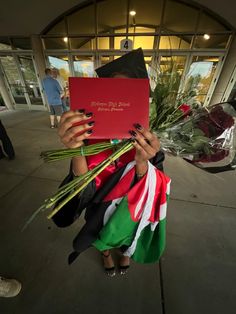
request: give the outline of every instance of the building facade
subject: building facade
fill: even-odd
[[[196,91],[196,99],[203,107],[214,103],[226,101],[235,97],[236,61],[236,42],[234,36],[234,27],[205,7],[189,1],[159,0],[100,0],[84,1],[58,17],[43,28],[40,34],[33,34],[29,36],[0,36],[0,103],[4,104],[10,109],[23,108],[43,110],[47,108],[46,100],[41,84],[45,67],[54,67],[59,69],[61,75],[67,82],[69,76],[90,77],[95,76],[95,69],[100,66],[115,59],[130,50],[142,47],[149,76],[153,80],[162,73],[169,75],[178,74],[178,89],[180,93],[190,86]]]

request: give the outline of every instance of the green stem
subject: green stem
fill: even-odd
[[[75,196],[79,193],[98,175],[108,166],[114,161],[122,155],[132,149],[133,147],[132,143],[127,143],[117,151],[113,154],[111,156],[96,167],[94,168],[94,172],[91,176],[91,172],[88,179],[77,189],[72,193],[65,199],[49,214],[47,218],[49,219],[53,217],[63,206]]]
[[[41,157],[45,160],[43,161],[50,162],[57,161],[61,160],[78,156],[83,156],[94,155],[99,153],[102,151],[110,149],[114,147],[120,147],[121,144],[115,144],[107,142],[101,142],[103,143],[99,143],[87,146],[83,146],[79,148],[75,149],[65,149],[57,150],[45,151],[41,153]]]

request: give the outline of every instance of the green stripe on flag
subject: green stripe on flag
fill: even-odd
[[[99,251],[103,251],[109,249],[121,247],[123,244],[128,246],[132,243],[134,235],[138,225],[138,222],[135,222],[131,219],[130,214],[128,207],[128,202],[127,197],[124,197],[111,217],[107,223],[102,229],[99,234],[98,238],[93,244]]]
[[[140,222],[134,222],[131,218],[130,213],[128,207],[127,197],[124,197],[111,217],[107,223],[102,229],[99,234],[98,239],[92,244],[100,251],[116,248],[118,248],[124,245],[129,247],[132,243],[137,229]],[[158,223],[153,231],[151,229],[151,223],[146,226],[142,231],[137,241],[136,247],[134,252],[131,258],[135,261],[139,263],[152,263],[158,261],[162,254],[164,250],[166,241],[166,219],[163,219]]]
[[[150,224],[143,229],[137,242],[136,248],[134,254],[132,255],[132,259],[137,262],[140,263],[152,263],[158,261],[158,260],[161,256],[164,250],[166,241],[166,219],[160,220],[154,231],[151,230],[151,226]]]

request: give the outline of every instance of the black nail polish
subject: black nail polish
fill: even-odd
[[[90,121],[92,122],[88,122],[89,127],[90,126],[94,125],[95,121]]]
[[[87,134],[91,134],[93,131],[92,130],[88,130],[87,133]]]
[[[91,112],[87,113],[86,112],[86,117],[90,117],[94,114]]]
[[[78,112],[80,113],[84,113],[85,111],[85,109],[79,109]]]
[[[135,136],[133,137],[137,136],[137,133],[135,131],[131,130],[128,132],[133,136]]]
[[[135,128],[139,130],[143,129],[142,128],[142,127],[139,123],[135,123],[137,124],[134,124]]]

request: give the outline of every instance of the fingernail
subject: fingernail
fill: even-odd
[[[91,134],[93,131],[92,130],[88,130],[87,133],[87,134]]]
[[[84,113],[85,109],[79,109],[78,112],[80,113]]]
[[[132,136],[136,137],[137,135],[137,133],[135,131],[131,130],[129,132]]]
[[[143,129],[142,128],[142,127],[139,123],[135,123],[137,124],[134,124],[134,127],[139,130]]]
[[[132,143],[135,143],[136,141],[133,137],[131,140]]]
[[[86,112],[86,117],[90,117],[94,114],[91,112],[87,113]]]
[[[95,121],[90,121],[92,122],[88,122],[89,127],[90,126],[94,125]]]

